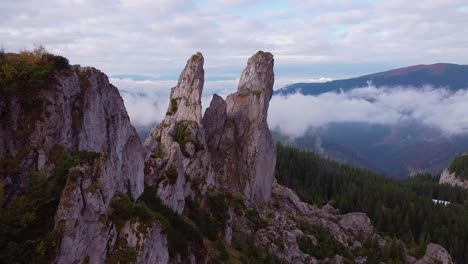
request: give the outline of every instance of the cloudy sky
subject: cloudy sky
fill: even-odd
[[[237,78],[248,56],[259,50],[271,51],[276,57],[276,72],[279,79],[311,79],[323,77],[338,78],[414,64],[440,62],[464,63],[468,61],[468,2],[464,0],[424,0],[418,1],[396,0],[325,0],[304,1],[300,0],[197,0],[193,1],[179,0],[13,0],[0,1],[0,45],[10,52],[32,47],[34,43],[44,44],[48,50],[68,57],[73,63],[98,67],[110,75],[127,74],[137,74],[170,79],[175,78],[189,56],[198,50],[205,54],[207,79],[213,80]]]
[[[356,88],[346,92],[338,93],[331,92],[315,96],[303,96],[298,93],[287,97],[275,96],[270,103],[269,120],[269,126],[293,137],[302,136],[310,127],[322,127],[335,122],[363,122],[386,125],[395,125],[400,123],[415,122],[439,130],[443,136],[449,136],[468,133],[468,116],[465,111],[468,100],[468,90],[464,89],[454,92],[445,89],[430,87],[417,88],[407,87],[378,87],[371,86]]]
[[[205,56],[206,85],[204,103],[213,92],[227,94],[236,88],[236,81],[248,58],[258,50],[271,51],[275,56],[276,88],[299,81],[319,81],[356,76],[410,65],[443,62],[468,64],[468,2],[464,0],[423,0],[419,1],[397,0],[250,0],[71,0],[1,0],[0,5],[0,46],[9,51],[34,48],[34,44],[43,44],[50,52],[66,56],[74,64],[94,66],[115,77],[120,75],[133,76],[137,80],[111,78],[112,82],[120,88],[133,122],[137,125],[147,125],[161,118],[166,109],[167,94],[190,55],[200,50]],[[329,102],[331,107],[338,100],[346,105],[357,107],[351,119],[378,120],[383,116],[372,117],[373,112],[385,114],[386,120],[402,118],[399,110],[389,113],[382,106],[403,107],[383,101],[381,105],[366,105],[369,101],[356,101],[356,94],[344,94],[330,98],[320,97],[322,103]],[[272,103],[271,114],[281,120],[286,104],[310,106],[317,98],[276,98]],[[419,97],[422,103],[465,95],[436,94],[429,89],[426,93],[429,98]],[[328,111],[314,112],[340,120],[345,119],[349,110],[345,112]],[[390,100],[388,94],[366,90],[377,98]],[[431,113],[412,109],[416,113],[430,117]],[[443,108],[447,111],[456,111],[451,108]],[[155,117],[151,112],[162,113]],[[274,120],[271,125],[283,122]]]

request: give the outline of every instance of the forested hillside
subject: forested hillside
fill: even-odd
[[[466,153],[464,153],[464,154],[458,157],[450,164],[449,168],[448,168],[450,173],[454,173],[459,177],[463,179],[468,179],[468,154]]]
[[[322,205],[328,202],[345,213],[358,211],[366,213],[371,219],[374,225],[383,236],[391,238],[396,237],[403,240],[411,254],[418,256],[422,255],[427,244],[431,242],[440,244],[448,250],[457,263],[468,263],[468,194],[461,189],[438,184],[437,178],[427,174],[415,176],[408,180],[400,181],[389,179],[367,170],[355,168],[351,166],[326,159],[313,153],[277,144],[276,177],[279,183],[293,189],[307,202]],[[447,206],[433,203],[432,198],[452,202]]]

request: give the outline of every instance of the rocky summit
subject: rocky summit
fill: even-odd
[[[212,154],[212,159],[215,164],[214,169],[218,179],[222,184],[222,188],[232,193],[240,193],[250,202],[268,202],[271,194],[271,187],[274,177],[275,157],[275,147],[267,122],[268,106],[273,92],[274,76],[273,70],[274,60],[272,54],[260,51],[249,59],[246,67],[241,75],[237,92],[228,96],[225,103],[220,97],[215,95],[206,113],[202,123],[209,133],[207,134],[209,149]]]
[[[25,93],[21,86],[0,86],[1,141],[0,150],[2,223],[1,258],[12,263],[50,263],[372,263],[375,252],[391,252],[396,248],[406,263],[453,263],[450,256],[442,246],[429,244],[424,255],[418,258],[411,255],[401,241],[389,239],[376,232],[369,218],[363,213],[342,214],[329,204],[322,207],[305,203],[294,191],[278,184],[274,179],[276,158],[275,147],[267,122],[269,102],[272,96],[274,80],[274,59],[271,53],[259,51],[249,59],[241,75],[237,91],[224,99],[215,94],[203,117],[201,99],[204,82],[204,56],[199,52],[189,58],[176,86],[171,89],[166,117],[152,129],[143,145],[132,126],[118,91],[103,73],[95,69],[69,65],[65,59],[47,54],[35,57],[37,65],[55,69],[39,80],[23,83],[35,88]],[[11,54],[11,63],[17,63],[18,58]]]

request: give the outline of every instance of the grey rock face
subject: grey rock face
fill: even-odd
[[[56,263],[80,263],[87,255],[91,263],[102,263],[105,259],[107,250],[114,245],[116,235],[115,228],[101,219],[109,213],[109,203],[116,192],[131,192],[136,198],[143,192],[144,182],[144,166],[141,143],[135,130],[132,126],[117,88],[110,84],[106,75],[96,69],[72,66],[67,74],[56,75],[55,82],[40,91],[34,98],[43,102],[42,110],[29,115],[27,127],[20,117],[23,110],[11,97],[11,103],[0,97],[0,107],[14,106],[10,110],[10,126],[0,126],[0,137],[9,140],[9,144],[0,144],[0,156],[10,154],[20,161],[20,172],[15,181],[6,181],[9,189],[21,190],[25,185],[25,173],[31,169],[38,169],[46,177],[52,177],[55,164],[50,152],[60,146],[69,152],[85,150],[101,153],[101,157],[91,165],[84,165],[73,168],[75,177],[68,179],[61,196],[59,205],[55,215],[55,227],[61,236],[56,258]]]
[[[86,256],[90,256],[90,261],[95,263],[104,261],[108,248],[113,245],[113,240],[116,236],[114,227],[100,220],[101,216],[109,214],[109,203],[116,192],[126,193],[130,190],[134,197],[138,197],[143,191],[144,167],[141,143],[135,130],[131,125],[122,100],[116,88],[109,83],[107,78],[103,73],[91,68],[77,68],[78,76],[59,80],[61,88],[65,91],[81,86],[80,96],[83,104],[81,120],[74,122],[79,122],[79,129],[75,132],[77,137],[63,142],[76,142],[76,148],[103,153],[102,163],[93,171],[84,174],[76,180],[81,183],[63,192],[55,218],[56,228],[62,230],[63,234],[57,256],[57,263],[71,263],[79,260]],[[92,182],[89,178],[94,178],[97,185],[95,192],[87,191]],[[67,117],[72,118],[72,112],[61,112]],[[70,124],[72,120],[66,120],[64,124]]]
[[[462,179],[453,173],[449,173],[451,172],[447,169],[445,169],[442,173],[439,182],[441,184],[448,184],[454,186],[458,186],[468,190],[468,181]]]
[[[220,97],[215,96],[203,119],[203,124],[207,131],[208,141],[216,175],[223,188],[230,192],[243,194],[248,202],[268,202],[271,194],[271,188],[273,180],[276,155],[273,140],[267,124],[267,115],[269,103],[273,92],[274,76],[273,70],[274,60],[272,54],[260,51],[248,60],[247,66],[242,73],[237,92],[228,96],[225,103]]]
[[[453,263],[452,259],[450,255],[444,248],[439,245],[431,243],[426,247],[426,251],[424,256],[420,260],[416,261],[416,264],[437,264],[435,263],[451,264]]]
[[[127,222],[123,228],[119,235],[121,239],[125,239],[129,247],[136,249],[139,254],[136,261],[136,264],[144,264],[148,263],[161,264],[169,263],[169,254],[167,244],[167,235],[162,233],[162,229],[159,223],[154,223],[153,227],[139,227],[143,224],[137,223],[139,222],[131,223]]]
[[[207,143],[210,150],[215,151],[222,150],[220,145],[224,130],[225,130],[224,126],[226,121],[226,105],[225,101],[221,97],[216,94],[215,93],[209,107],[207,108],[203,117],[203,124],[205,131],[207,139]]]
[[[214,184],[214,177],[212,173],[210,159],[205,139],[205,133],[201,123],[201,94],[203,89],[204,77],[203,63],[204,59],[201,53],[197,53],[190,58],[180,76],[178,84],[171,91],[169,108],[165,119],[153,129],[144,144],[145,148],[145,179],[148,185],[157,185],[158,194],[163,202],[177,212],[181,213],[185,206],[185,198],[199,196],[205,193],[207,188]]]
[[[369,219],[364,214],[358,213],[354,213],[343,215],[329,205],[319,208],[302,201],[292,190],[273,182],[272,197],[267,207],[256,207],[260,218],[266,222],[260,230],[253,230],[249,229],[249,223],[245,216],[240,216],[234,215],[234,227],[254,236],[257,244],[267,249],[281,259],[289,263],[332,263],[340,260],[341,256],[335,256],[334,259],[326,259],[318,260],[302,251],[298,241],[306,237],[313,244],[318,246],[320,243],[314,235],[314,231],[318,228],[323,228],[328,233],[337,241],[351,250],[362,247],[362,243],[365,239],[370,238],[376,239],[382,249],[385,247],[386,243],[373,229]]]
[[[171,95],[170,97],[171,101],[169,106],[168,113],[172,113],[176,121],[193,121],[199,124],[201,123],[202,109],[201,102],[201,98],[204,82],[204,71],[203,67],[204,61],[202,54],[198,52],[189,59],[184,69],[180,75],[178,83],[171,91]]]
[[[353,233],[356,236],[362,235],[366,237],[372,236],[374,232],[373,227],[369,218],[363,213],[349,213],[344,215],[343,215],[339,221],[339,225]]]

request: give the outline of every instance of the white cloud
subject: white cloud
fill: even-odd
[[[327,77],[320,77],[318,78],[290,78],[276,79],[274,85],[274,90],[276,90],[282,88],[283,88],[288,85],[298,83],[321,83],[331,81],[334,79]]]
[[[466,113],[466,103],[468,99],[468,90],[461,90],[454,93],[444,89],[400,87],[390,87],[384,88],[367,87],[363,88],[357,88],[347,92],[338,93],[332,92],[314,96],[305,96],[296,94],[285,97],[273,97],[270,104],[269,119],[269,127],[278,129],[282,132],[295,137],[303,135],[309,128],[320,127],[336,122],[365,122],[377,124],[387,124],[392,125],[404,121],[418,122],[425,125],[437,128],[447,135],[459,134],[468,132],[468,117]]]
[[[125,104],[133,125],[137,127],[146,127],[161,121],[164,117],[167,110],[169,99],[170,89],[176,85],[178,81],[168,80],[152,80],[136,81],[132,79],[125,79],[111,78],[110,80],[119,90],[124,100]],[[204,110],[209,106],[213,94],[217,94],[224,98],[228,95],[236,91],[238,83],[238,79],[232,80],[205,81],[202,99],[202,105]],[[318,79],[281,79],[275,80],[275,89],[281,88],[288,84],[299,82],[324,82],[330,80],[330,78],[322,77]]]
[[[132,124],[137,127],[147,127],[161,121],[165,116],[168,107],[170,91],[177,83],[177,81],[167,80],[136,81],[131,79],[124,79],[110,78],[111,83],[118,88],[123,99],[128,113],[130,117]],[[213,94],[215,93],[225,98],[229,94],[235,91],[237,86],[238,80],[227,80],[225,81],[205,81],[202,103],[203,108],[206,109],[210,104]]]
[[[364,64],[407,65],[438,62],[464,63],[468,62],[466,0],[413,1],[401,0],[362,1],[330,0],[305,1],[299,0],[276,1],[214,0],[199,1],[179,0],[53,0],[47,1],[18,0],[14,1],[0,1],[0,45],[10,52],[33,47],[34,43],[43,44],[52,52],[68,57],[72,63],[97,67],[110,75],[123,74],[138,74],[156,76],[171,76],[175,80],[188,57],[198,50],[204,53],[206,74],[213,79],[225,79],[228,75],[229,81],[206,81],[203,103],[206,108],[212,93],[227,94],[235,90],[237,83],[235,79],[244,67],[248,57],[258,50],[269,50],[275,55],[276,89],[292,82],[315,81],[325,74],[334,77],[356,75],[355,71],[343,73],[338,70],[340,65]],[[334,121],[357,121],[393,123],[406,118],[414,118],[426,124],[439,127],[448,133],[459,133],[468,127],[463,108],[464,92],[453,94],[429,89],[422,91],[395,89],[373,90],[368,88],[343,94],[329,94],[313,97],[291,96],[287,98],[274,98],[271,104],[270,123],[292,134],[301,134],[309,125],[318,126]],[[120,88],[133,123],[137,125],[147,125],[164,117],[170,87],[174,86],[176,81],[163,81],[139,82],[112,79],[114,83]],[[315,72],[307,70],[311,65]]]
[[[119,88],[120,93],[123,99],[132,124],[136,127],[147,127],[160,121],[164,118],[169,102],[170,88],[176,85],[177,81],[136,81],[129,79],[121,79],[111,78],[110,80],[112,84]]]
[[[339,93],[331,92],[315,96],[304,96],[300,94],[295,94],[287,96],[274,96],[270,103],[268,121],[271,129],[278,129],[282,132],[293,137],[302,136],[308,129],[326,126],[331,123],[344,122],[365,122],[375,124],[383,124],[394,125],[400,122],[415,122],[439,129],[448,136],[461,133],[468,133],[468,115],[466,115],[466,103],[468,99],[468,90],[453,92],[444,89],[401,87],[395,87],[377,88],[370,86]],[[136,81],[129,79],[119,79],[111,78],[111,82],[119,88],[133,125],[137,127],[148,127],[162,121],[168,108],[170,90],[178,82],[161,80],[151,81]],[[202,97],[202,105],[204,109],[208,107],[215,92],[224,98],[236,90],[238,80],[223,80],[221,81],[205,81],[204,91]],[[308,79],[278,79],[275,84],[282,85],[296,82],[319,81]],[[320,80],[325,81],[326,77]]]
[[[207,60],[207,67],[215,72],[222,71],[237,72],[245,63],[245,58],[259,50],[268,50],[275,54],[278,62],[283,68],[298,66],[316,65],[324,62],[338,64],[367,63],[389,63],[405,65],[443,61],[461,63],[468,61],[468,48],[464,37],[468,32],[465,0],[413,1],[400,0],[366,1],[327,0],[309,1],[290,0],[286,1],[261,1],[227,0],[218,1],[160,0],[153,1],[145,0],[52,0],[48,1],[18,0],[0,2],[0,45],[11,51],[32,47],[34,43],[44,44],[50,51],[67,56],[74,63],[94,66],[111,75],[136,73],[150,75],[178,73],[180,67],[190,55],[197,51],[203,51]],[[303,78],[317,77],[300,75],[294,77]]]

